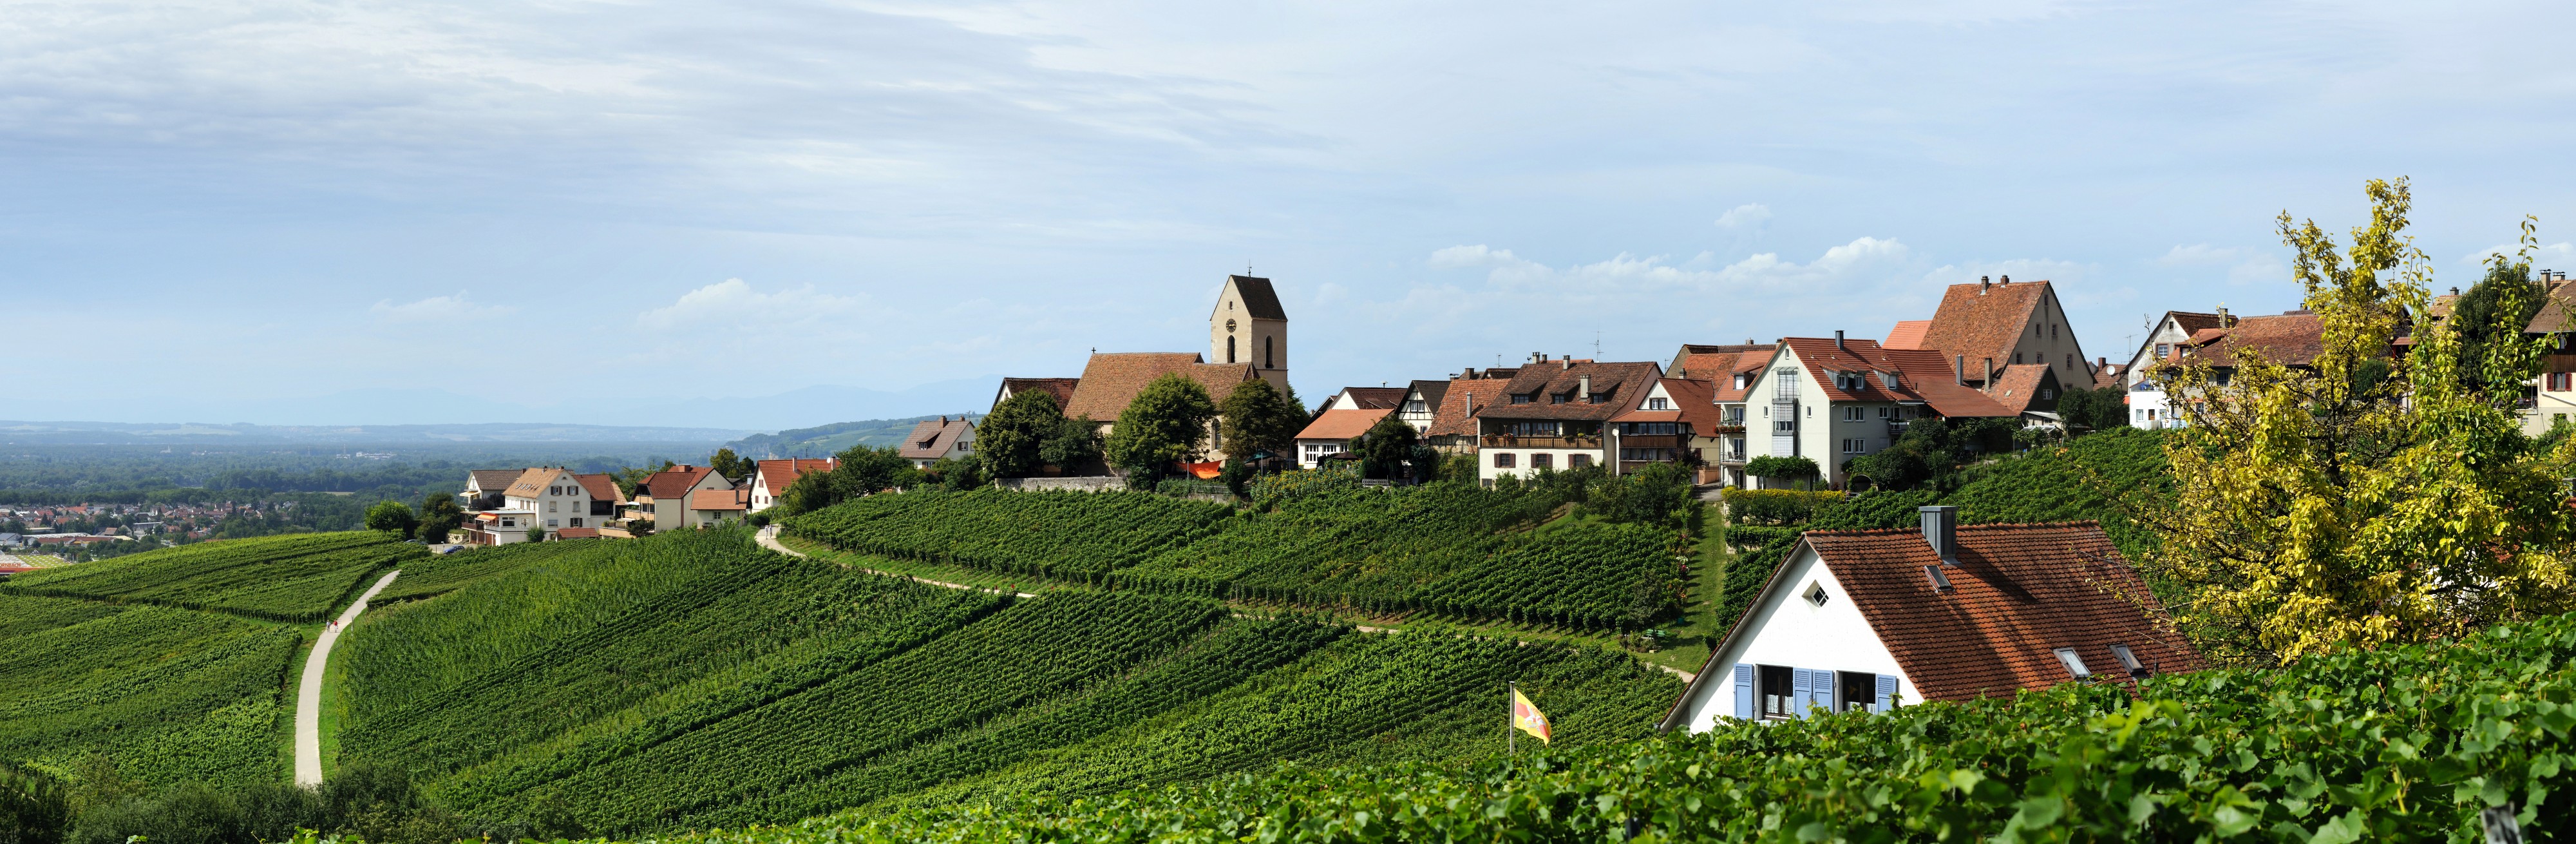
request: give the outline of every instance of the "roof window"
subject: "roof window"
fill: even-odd
[[[2074,678],[2082,678],[2089,677],[2091,673],[2075,649],[2071,648],[2059,648],[2054,651],[2055,655]]]
[[[1822,587],[1820,582],[1812,583],[1803,598],[1814,606],[1822,607],[1830,600],[1830,594]]]
[[[2112,644],[2110,649],[2115,657],[2125,670],[2133,677],[2144,678],[2151,672],[2138,659],[2129,647],[2124,644]]]
[[[1929,564],[1924,567],[1928,579],[1933,589],[1937,592],[1946,592],[1954,589],[1941,564]]]

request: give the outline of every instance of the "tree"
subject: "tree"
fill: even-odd
[[[2277,663],[2337,649],[2463,636],[2499,622],[2576,609],[2567,554],[2576,537],[2576,511],[2565,506],[2562,482],[2576,466],[2576,445],[2542,446],[2521,434],[2513,406],[2520,382],[2538,371],[2541,349],[2533,342],[2490,342],[2481,361],[2465,358],[2460,324],[2415,323],[2413,343],[2393,367],[2388,359],[2405,314],[2424,312],[2430,278],[2429,259],[2403,235],[2411,202],[2406,180],[2368,182],[2372,214],[2343,250],[2312,221],[2298,224],[2284,211],[2278,232],[2295,251],[2294,272],[2323,327],[2322,348],[2305,368],[2270,362],[2260,348],[2239,348],[2233,377],[2222,384],[2207,366],[2190,366],[2167,380],[2187,425],[2164,442],[2178,496],[2171,505],[2131,507],[2163,539],[2147,568],[2183,593],[2171,604],[2178,625],[2216,659],[2251,664]],[[2490,316],[2491,338],[2513,337],[2527,288],[2504,284]],[[2525,256],[2537,242],[2524,226]]]
[[[1052,431],[1040,445],[1040,458],[1046,464],[1053,464],[1069,474],[1103,459],[1103,445],[1098,423],[1086,415],[1059,419]]]
[[[2528,263],[2491,262],[2484,276],[2456,301],[2446,324],[2460,333],[2462,361],[2481,362],[2488,357],[2493,343],[2519,343],[2528,324],[2544,304],[2545,292],[2532,281]],[[2487,383],[2482,366],[2463,366],[2464,386],[2490,393],[2502,392],[2508,385]],[[2520,383],[2510,385],[2519,393]]]
[[[1127,472],[1131,486],[1141,483],[1148,485],[1159,479],[1168,465],[1179,462],[1196,462],[1202,455],[1210,423],[1218,417],[1217,409],[1201,384],[1174,372],[1150,382],[1121,414],[1103,449],[1109,462]]]
[[[460,527],[464,519],[464,514],[454,495],[432,492],[424,497],[420,511],[421,515],[418,535],[427,542],[444,543],[449,533]]]
[[[980,471],[980,461],[973,459],[941,458],[922,471],[922,477],[925,482],[936,482],[940,488],[953,491],[966,491],[981,487],[983,480]]]
[[[1348,450],[1359,458],[1363,478],[1379,479],[1391,476],[1398,468],[1406,466],[1412,458],[1418,438],[1412,426],[1391,412],[1382,417],[1360,436],[1349,440]]]
[[[536,524],[532,521],[526,532],[527,541],[532,542],[539,542],[544,540],[546,532],[542,525]]]
[[[1046,390],[1030,389],[1017,392],[997,406],[977,427],[976,454],[984,473],[995,478],[1017,478],[1034,474],[1044,461],[1043,444],[1060,428],[1064,418],[1055,397]]]
[[[419,523],[410,507],[400,502],[387,500],[376,503],[365,512],[365,524],[368,529],[402,534],[404,539],[410,539]]]
[[[1689,470],[1677,464],[1657,462],[1629,475],[1606,479],[1593,491],[1585,505],[1586,509],[1612,521],[1679,529],[1687,515],[1693,487]]]
[[[1237,386],[1221,405],[1221,441],[1227,454],[1251,461],[1257,453],[1265,453],[1275,458],[1291,455],[1295,437],[1306,421],[1306,413],[1264,380],[1257,379]]]
[[[1808,487],[1812,491],[1813,481],[1821,477],[1821,470],[1814,460],[1801,456],[1766,456],[1749,459],[1744,470],[1749,476],[1790,481],[1804,480],[1808,482]]]
[[[756,461],[740,458],[729,448],[721,448],[709,459],[709,467],[720,476],[734,483],[739,483],[747,479],[756,467]]]
[[[2099,430],[2128,426],[2125,388],[2115,385],[2093,389],[2067,389],[2060,397],[2056,412],[2072,433],[2076,428]]]

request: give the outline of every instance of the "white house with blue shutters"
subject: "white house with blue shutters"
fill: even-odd
[[[1805,533],[1669,714],[1661,729],[1711,730],[1728,718],[1755,721],[1808,717],[1815,712],[1878,711],[1926,700],[1967,700],[2067,682],[2123,682],[2152,673],[2198,670],[2206,662],[2160,618],[2163,610],[2095,522],[1959,526],[1955,506],[1922,507],[1920,529]]]

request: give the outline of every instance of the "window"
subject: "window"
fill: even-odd
[[[1574,454],[1569,457],[1568,464],[1568,468],[1573,469],[1585,468],[1592,465],[1592,456],[1588,454]]]
[[[2560,372],[2548,373],[2547,384],[2547,389],[2551,391],[2568,391],[2570,387],[2571,375],[2576,373]]]
[[[2132,676],[2143,676],[2145,668],[2126,644],[2112,644],[2110,649],[2117,660]]]
[[[1535,401],[1536,393],[1526,393],[1524,394],[1511,394],[1510,401],[1513,404],[1529,404]]]
[[[1835,672],[1835,712],[1867,712],[1875,702],[1875,693],[1879,677],[1871,673],[1857,672]]]
[[[956,446],[957,450],[962,453],[971,451],[971,442],[960,441]]]
[[[553,527],[558,526],[559,520],[555,519],[547,519],[546,523],[548,527]]]
[[[2049,388],[2042,388],[2039,392],[2039,398],[2044,400],[2053,398],[2054,390]]]
[[[2013,361],[2016,366],[2023,362],[2023,354],[2016,351]]]
[[[2051,324],[2049,327],[2049,335],[2051,339],[2055,339],[2058,337],[2059,327],[2055,324]]]
[[[1421,400],[1408,400],[1404,406],[1404,412],[1410,414],[1419,414],[1427,412],[1427,406],[1425,401]]]
[[[569,520],[571,527],[579,528],[584,526],[584,519],[579,517],[574,517]]]
[[[2074,648],[2061,648],[2054,651],[2055,655],[2072,676],[2078,678],[2090,677],[2090,672]]]
[[[1795,420],[1782,420],[1775,423],[1775,433],[1780,434],[1790,434],[1795,432]]]
[[[1757,670],[1761,706],[1760,713],[1761,718],[1782,719],[1797,717],[1793,669],[1787,667],[1759,666]]]
[[[1878,407],[1876,413],[1877,417],[1883,419],[1889,418],[1890,412],[1890,408],[1884,407]]]
[[[1845,438],[1841,440],[1841,453],[1850,454],[1861,454],[1865,449],[1866,440],[1862,438]]]
[[[2075,365],[2075,361],[2071,353],[2065,355],[2066,366],[2072,369]]]
[[[2163,359],[2169,356],[2170,352],[2170,344],[2159,343],[2154,345],[2154,356],[2159,359]]]
[[[1729,424],[1741,425],[1744,421],[1744,409],[1741,405],[1724,409],[1724,419]]]
[[[1830,594],[1818,583],[1812,583],[1802,597],[1813,606],[1822,607],[1830,601]]]
[[[1512,423],[1507,430],[1510,435],[1523,437],[1553,437],[1559,434],[1559,424],[1554,421],[1522,421]]]
[[[1774,373],[1776,382],[1775,395],[1778,399],[1794,399],[1797,395],[1797,382],[1800,376],[1800,370],[1792,368],[1779,369]]]
[[[1670,461],[1674,459],[1678,450],[1666,448],[1622,448],[1621,453],[1621,459],[1627,461],[1656,462]]]
[[[1237,338],[1230,333],[1226,339],[1226,363],[1231,364],[1237,362]],[[1228,328],[1229,332],[1233,329],[1230,321]]]
[[[1561,404],[1566,403],[1572,399],[1572,392],[1550,393],[1549,400],[1549,404]]]
[[[1660,397],[1647,399],[1647,409],[1656,411],[1669,410],[1669,403],[1668,399]]]
[[[1750,376],[1746,374],[1737,374],[1733,376],[1732,389],[1746,389]],[[2561,346],[2564,347],[2564,335],[2561,336]]]
[[[1847,406],[1842,409],[1842,417],[1844,422],[1854,422],[1863,421],[1866,409],[1858,406]]]
[[[547,503],[547,512],[555,512],[559,509],[558,506],[559,502],[549,500]]]
[[[1272,352],[1272,342],[1273,338],[1269,337],[1263,338],[1264,350],[1264,359],[1263,368],[1268,369],[1275,369],[1274,360]]]
[[[1544,453],[1532,454],[1530,464],[1532,469],[1547,469],[1552,468],[1553,459],[1553,455]]]
[[[515,518],[506,517],[500,520],[501,527],[515,527]]]
[[[1516,468],[1516,460],[1514,454],[1502,452],[1497,452],[1494,456],[1494,468]]]

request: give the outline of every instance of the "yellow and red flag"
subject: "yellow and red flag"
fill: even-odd
[[[1532,735],[1544,743],[1550,743],[1550,726],[1547,717],[1524,695],[1515,687],[1512,691],[1512,724],[1514,728]]]

